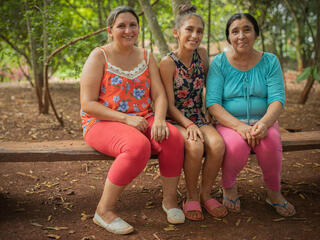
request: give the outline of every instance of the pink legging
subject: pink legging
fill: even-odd
[[[279,127],[276,121],[276,123],[268,129],[268,134],[265,138],[261,140],[259,144],[254,147],[253,150],[256,154],[258,161],[258,163],[262,170],[265,182],[268,188],[275,191],[280,191],[280,177],[282,162],[282,145],[280,137]],[[223,138],[225,143],[226,149],[224,159],[222,166],[222,186],[225,188],[231,188],[235,184],[237,176],[247,163],[251,148],[238,132],[218,124],[216,128]]]
[[[144,133],[131,126],[118,122],[104,121],[100,121],[94,124],[85,136],[85,141],[92,147],[98,151],[107,155],[116,157],[111,166],[108,174],[108,178],[114,185],[123,186],[128,184],[142,172],[150,158],[151,154],[157,154],[159,159],[159,166],[161,175],[165,177],[175,177],[180,175],[183,164],[184,156],[184,143],[181,133],[172,125],[167,123],[169,130],[169,138],[164,140],[160,143],[152,139],[151,138],[151,128],[155,117],[150,117],[147,119],[148,123],[148,127]]]

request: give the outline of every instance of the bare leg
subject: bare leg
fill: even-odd
[[[179,179],[179,175],[178,177],[163,177],[162,175],[162,181],[163,187],[162,185],[163,191],[163,203],[164,205],[167,209],[176,208],[178,207],[177,198],[177,187]]]
[[[200,201],[199,197],[198,186],[198,181],[202,164],[204,148],[203,144],[199,138],[197,141],[187,140],[186,129],[180,126],[176,126],[179,130],[183,136],[185,141],[185,154],[184,169],[185,177],[187,192],[187,197],[186,202],[191,201]],[[203,218],[203,214],[198,211],[188,211],[185,216],[192,219],[199,219],[199,220]]]
[[[126,186],[118,186],[112,183],[107,179],[105,183],[104,189],[102,195],[102,196],[98,204],[96,211],[101,218],[107,223],[111,223],[114,219],[118,217],[115,211],[116,204],[121,194],[125,187]]]
[[[201,191],[200,196],[203,203],[210,199],[212,195],[210,195],[212,188],[221,166],[225,150],[224,142],[222,138],[218,132],[211,126],[202,126],[201,130],[204,136],[205,142],[205,147],[206,157],[203,168],[202,175]],[[222,216],[226,215],[227,211],[226,207],[220,206],[215,209],[214,211],[217,216]]]

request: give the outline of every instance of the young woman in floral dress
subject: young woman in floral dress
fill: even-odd
[[[187,191],[187,196],[186,200],[183,204],[183,208],[186,218],[197,221],[204,219],[201,204],[213,217],[224,217],[227,213],[227,209],[219,202],[210,196],[211,190],[221,165],[224,153],[224,143],[222,138],[211,124],[207,121],[203,112],[203,92],[205,85],[205,79],[208,67],[207,51],[199,46],[203,36],[204,28],[204,22],[201,16],[195,13],[196,7],[189,5],[182,5],[175,25],[174,34],[178,41],[178,48],[163,59],[160,64],[160,74],[166,90],[168,99],[168,114],[170,119],[180,131],[184,138],[185,144],[185,156],[184,169]],[[198,181],[201,169],[202,167],[202,179],[199,192],[198,188]],[[206,160],[202,163],[204,152]]]

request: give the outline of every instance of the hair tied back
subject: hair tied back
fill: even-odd
[[[195,13],[197,9],[196,6],[189,4],[182,4],[184,5],[181,5],[180,4],[178,13],[180,16],[191,13]]]

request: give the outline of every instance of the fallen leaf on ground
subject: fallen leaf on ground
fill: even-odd
[[[60,236],[53,234],[49,234],[48,237],[54,239],[60,239]]]
[[[240,225],[241,221],[241,219],[238,219],[235,225],[238,227]]]
[[[37,227],[41,227],[44,226],[38,223],[32,223],[30,224]]]
[[[155,232],[153,235],[157,240],[161,240],[157,235]]]
[[[66,230],[69,228],[67,227],[56,227],[58,226],[53,227],[47,226],[42,227],[43,230],[56,230],[57,231],[62,230]]]
[[[93,218],[93,215],[89,215],[85,213],[81,213],[81,220],[84,221],[88,219],[89,218]]]
[[[23,176],[29,177],[35,180],[38,180],[38,177],[34,176],[30,174],[28,174],[21,172],[17,172],[16,174]]]
[[[284,218],[276,218],[278,219],[274,219],[271,221],[277,222],[284,221],[286,219]]]
[[[146,201],[145,208],[149,209],[152,208],[156,207],[155,206],[154,203],[152,201],[148,201],[147,203]]]
[[[171,224],[167,227],[163,229],[166,231],[173,231],[178,230],[174,227],[176,226]]]

